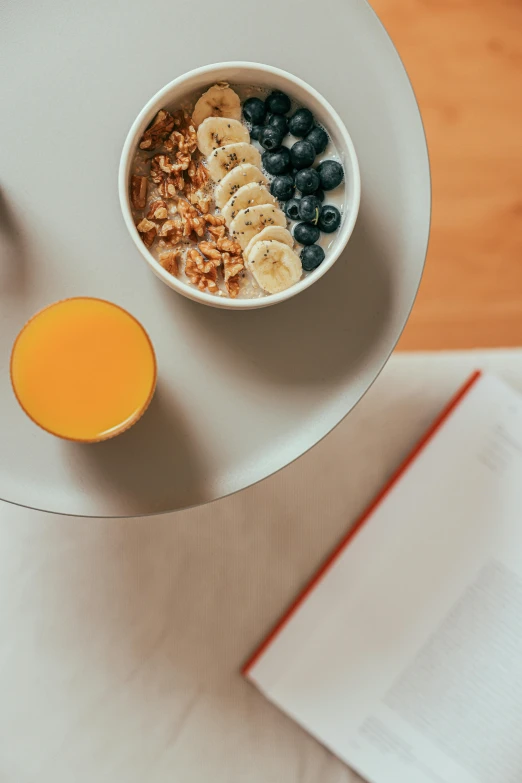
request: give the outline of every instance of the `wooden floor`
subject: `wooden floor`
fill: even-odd
[[[419,101],[427,133],[433,180],[433,220],[427,267],[414,311],[399,346],[402,350],[489,347],[522,345],[522,0],[370,0],[396,45],[409,73]]]

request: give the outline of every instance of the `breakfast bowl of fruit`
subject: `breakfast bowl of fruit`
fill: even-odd
[[[133,123],[124,145],[119,170],[119,194],[124,220],[138,249],[155,274],[171,288],[193,300],[215,307],[230,309],[254,309],[281,302],[308,288],[332,267],[350,239],[357,218],[361,189],[358,161],[348,130],[334,108],[313,88],[295,76],[270,66],[237,62],[206,66],[185,74],[164,87],[146,105]]]

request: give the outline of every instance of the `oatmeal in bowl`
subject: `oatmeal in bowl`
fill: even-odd
[[[272,67],[246,63],[226,63],[197,69],[166,86],[147,105],[136,120],[125,143],[120,166],[119,190],[123,215],[133,239],[151,268],[166,284],[191,299],[226,309],[252,309],[283,301],[310,286],[332,266],[348,242],[356,220],[360,198],[360,179],[356,155],[348,131],[332,107],[313,89],[297,78]]]

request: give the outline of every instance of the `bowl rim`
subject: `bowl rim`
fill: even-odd
[[[310,287],[332,267],[345,248],[353,232],[358,215],[361,198],[361,180],[358,159],[352,139],[343,121],[335,109],[316,89],[295,75],[274,66],[248,61],[227,61],[205,65],[188,71],[165,85],[152,96],[137,115],[126,137],[121,154],[118,177],[119,200],[125,224],[136,246],[155,274],[169,287],[192,300],[221,309],[238,310],[258,309],[285,301]],[[342,139],[345,151],[349,159],[353,184],[353,200],[348,214],[340,229],[341,239],[336,250],[332,252],[318,268],[284,291],[254,299],[242,298],[234,299],[216,296],[192,287],[172,276],[163,268],[144,244],[135,226],[130,203],[129,188],[130,167],[137,143],[137,139],[154,114],[161,108],[165,98],[173,89],[178,88],[194,77],[232,68],[237,69],[257,69],[288,81],[311,95],[316,102],[320,103],[331,119]]]

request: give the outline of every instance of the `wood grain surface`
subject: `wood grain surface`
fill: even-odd
[[[522,344],[522,0],[372,0],[372,4],[395,42],[411,78],[420,105],[427,134],[432,170],[433,200],[432,230],[427,266],[414,311],[399,346],[403,350],[513,346]]]

